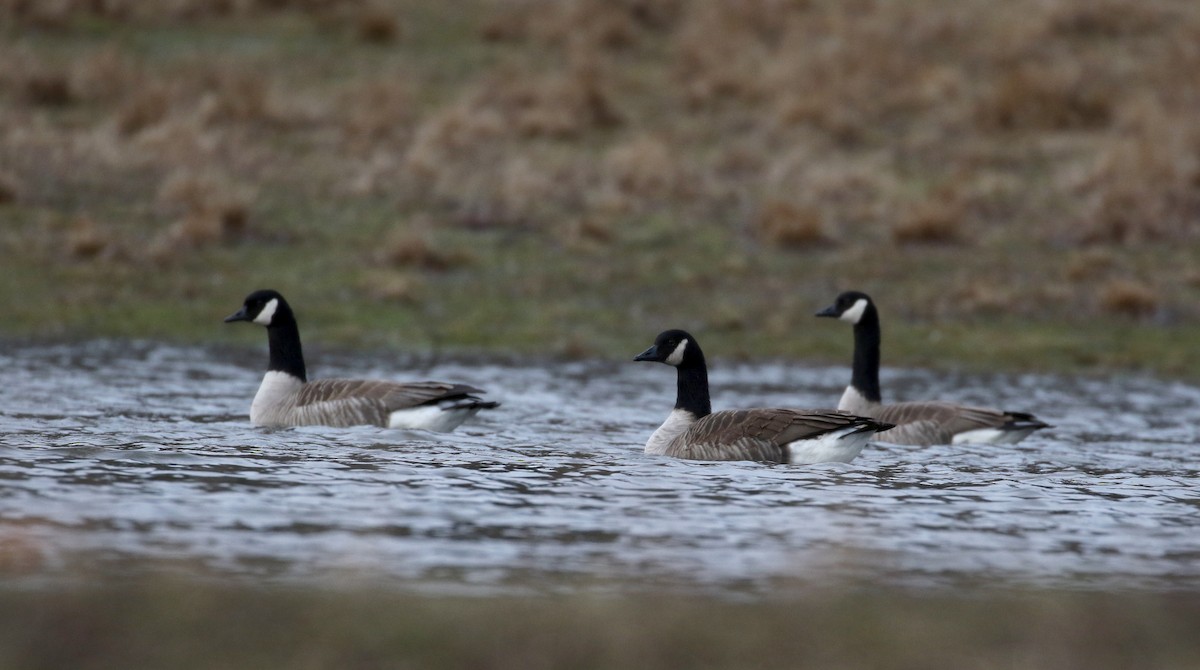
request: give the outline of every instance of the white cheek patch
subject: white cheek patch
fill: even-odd
[[[253,323],[265,326],[270,326],[274,315],[278,306],[278,299],[272,298],[263,308],[253,320]]]
[[[666,358],[665,362],[670,365],[677,366],[681,364],[685,350],[689,343],[689,339],[683,339],[677,346],[671,354]]]
[[[855,324],[859,322],[868,304],[867,299],[861,298],[856,301],[854,305],[845,311],[840,315],[839,319],[845,321]]]

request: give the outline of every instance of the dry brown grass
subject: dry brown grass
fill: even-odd
[[[491,42],[530,43],[560,47],[571,43],[611,51],[633,48],[649,37],[673,26],[681,12],[680,0],[582,0],[575,2],[547,2],[540,0],[497,3],[492,13],[486,17],[479,30],[480,37]]]
[[[367,150],[380,144],[404,140],[408,137],[415,119],[417,91],[400,73],[389,76],[376,78],[349,86],[340,97],[339,106],[342,110],[341,121],[347,144],[352,150]]]
[[[560,242],[569,249],[591,252],[608,252],[618,236],[611,219],[592,215],[590,216],[573,218],[567,221],[565,225],[558,228]]]
[[[762,101],[771,85],[760,76],[747,76],[753,73],[761,76],[771,55],[766,39],[772,36],[763,32],[763,13],[774,9],[777,14],[783,10],[782,3],[746,2],[742,3],[698,3],[685,14],[673,45],[673,73],[690,109],[700,109],[713,104],[738,102],[754,104]],[[765,21],[778,27],[783,16],[777,16],[775,21]],[[718,35],[723,48],[712,48]]]
[[[250,208],[253,196],[248,188],[237,186],[226,179],[214,174],[198,174],[179,172],[168,177],[160,186],[158,196],[159,203],[167,212],[182,212],[181,218],[159,233],[148,246],[149,257],[161,262],[168,261],[183,253],[213,245],[230,244],[246,238],[250,231]]]
[[[207,19],[235,17],[250,17],[258,14],[274,12],[299,12],[328,20],[361,9],[369,0],[160,0],[156,2],[144,2],[140,0],[0,0],[0,15],[22,26],[45,30],[68,31],[81,17],[147,25],[188,22]]]
[[[1018,298],[1012,287],[998,285],[986,280],[974,280],[954,292],[955,309],[971,314],[1012,314],[1017,308]]]
[[[385,7],[371,5],[361,9],[355,19],[355,33],[357,37],[365,42],[380,44],[390,44],[400,39],[402,32],[401,24],[398,17],[392,11]]]
[[[118,133],[124,136],[131,136],[160,123],[166,118],[171,108],[171,93],[166,87],[152,83],[136,91],[117,109],[114,115],[115,126]]]
[[[603,171],[621,193],[638,198],[666,198],[674,194],[683,184],[684,177],[680,160],[674,156],[668,143],[657,137],[644,136],[613,146],[606,154],[603,161]]]
[[[1114,99],[1110,90],[1112,84],[1077,62],[1064,65],[1038,63],[1020,65],[1000,76],[977,107],[976,113],[981,124],[1005,131],[1030,130],[1059,131],[1077,129],[1097,129],[1106,127],[1112,120]]]
[[[1195,213],[1200,210],[1200,141],[1174,132],[1161,132],[1152,137],[1138,136],[1113,143],[1098,154],[1093,164],[1075,189],[1084,204],[1078,239],[1085,244],[1137,244],[1162,240],[1194,240],[1200,233],[1200,220]]]
[[[376,300],[411,305],[417,305],[422,302],[425,289],[425,283],[420,277],[408,272],[386,269],[369,273],[363,281],[363,289]]]
[[[1093,248],[1074,253],[1068,256],[1065,271],[1066,278],[1074,282],[1093,281],[1106,275],[1117,266],[1117,259],[1112,250]]]
[[[759,238],[771,244],[789,248],[808,248],[828,245],[832,240],[827,231],[821,212],[817,208],[779,200],[773,200],[766,203],[753,219],[753,229]]]
[[[188,213],[180,220],[172,224],[153,240],[148,247],[148,255],[156,261],[165,262],[173,260],[181,253],[216,244],[224,243],[239,236],[244,229],[245,217],[243,211],[222,211],[208,210]]]
[[[586,130],[619,124],[620,119],[603,87],[602,75],[590,69],[580,69],[572,71],[551,73],[531,81],[523,76],[504,76],[485,91],[477,101],[504,115],[507,125],[528,137],[574,138]]]
[[[462,250],[448,250],[442,245],[435,242],[432,222],[426,219],[420,219],[406,226],[394,229],[384,242],[379,253],[379,260],[388,265],[409,268],[438,271],[445,271],[468,264],[472,260],[470,254]]]
[[[80,100],[108,105],[116,103],[131,90],[136,89],[144,83],[147,76],[136,60],[114,45],[100,46],[86,58],[77,60],[72,63],[69,73],[72,88],[77,94]]]
[[[891,232],[894,241],[901,244],[952,244],[962,241],[965,236],[963,229],[964,222],[967,218],[967,211],[961,200],[953,193],[943,192],[908,207],[893,226]]]
[[[219,64],[210,69],[201,72],[200,77],[203,92],[199,101],[197,113],[204,122],[215,125],[253,121],[270,120],[274,118],[270,105],[267,79],[260,73],[247,70],[235,64]]]
[[[1173,6],[1179,3],[1159,2],[1129,3],[1119,0],[1098,0],[1086,3],[1058,2],[1049,5],[1049,24],[1052,34],[1071,37],[1094,38],[1112,38],[1130,35],[1151,34],[1163,27],[1164,22],[1172,20]]]
[[[66,234],[65,243],[65,250],[69,257],[79,260],[90,260],[111,252],[117,247],[117,240],[111,231],[101,226],[89,217],[80,217]]]
[[[156,199],[164,206],[194,212],[232,208],[235,204],[244,206],[244,202],[249,198],[243,193],[238,193],[237,188],[227,179],[215,173],[198,173],[187,170],[181,170],[167,176],[160,184]]]
[[[478,154],[506,133],[506,124],[503,116],[489,110],[477,110],[468,99],[429,115],[416,129],[413,139],[406,151],[404,161],[409,176],[435,185],[434,191],[453,190],[450,186],[438,190],[437,185],[452,178],[449,174],[469,158],[478,158]]]
[[[1154,314],[1160,307],[1159,293],[1151,286],[1141,281],[1129,279],[1114,279],[1104,284],[1099,293],[1100,307],[1107,312],[1119,315],[1133,317],[1146,317]]]
[[[283,230],[329,211],[379,207],[373,220],[419,211],[442,223],[596,262],[602,254],[661,248],[655,242],[683,228],[697,264],[717,268],[749,234],[767,255],[836,242],[838,257],[865,258],[880,245],[905,244],[906,272],[866,262],[836,267],[840,282],[897,286],[915,296],[914,314],[1003,313],[1009,298],[975,287],[942,305],[928,287],[955,270],[998,286],[1058,286],[1022,295],[1021,308],[1057,315],[1066,301],[1084,316],[1129,312],[1100,297],[1100,283],[1128,271],[1159,289],[1159,310],[1200,317],[1182,249],[1200,238],[1200,6],[1175,0],[988,0],[684,2],[680,0],[467,0],[460,3],[410,3],[397,0],[106,0],[0,0],[0,126],[0,196],[30,217],[111,222],[120,240],[151,239],[160,258],[225,249],[261,230]],[[422,270],[455,264],[431,237],[395,240],[390,263]],[[380,251],[347,213],[345,258],[378,258]],[[792,285],[818,284],[833,272],[830,264],[781,262]],[[470,260],[481,272],[502,275],[504,253],[486,247]],[[766,279],[745,271],[725,289],[755,296]],[[1124,261],[1125,252],[1141,258],[1161,252],[1171,262]],[[1120,252],[1112,264],[1085,255],[1093,250]],[[681,276],[712,282],[706,271],[680,267]],[[220,175],[221,186],[200,188],[203,175]]]
[[[5,205],[14,203],[19,200],[22,190],[20,181],[14,174],[4,171],[0,171],[0,205]]]

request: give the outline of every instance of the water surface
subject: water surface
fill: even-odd
[[[265,365],[265,352],[105,341],[57,345],[5,344],[0,350],[0,573],[6,580],[39,585],[174,569],[257,583],[367,582],[440,593],[562,592],[657,589],[755,597],[841,583],[943,589],[978,584],[1108,589],[1197,590],[1200,586],[1200,495],[1195,428],[1200,388],[1145,378],[1101,379],[884,371],[884,389],[894,398],[944,398],[1034,411],[1056,426],[1014,446],[868,447],[854,463],[805,466],[691,462],[643,455],[642,444],[673,404],[674,372],[666,366],[615,361],[519,365],[317,352],[312,375],[468,381],[504,404],[448,435],[361,427],[262,430],[249,425],[246,412]],[[849,371],[790,363],[735,364],[713,361],[714,406],[829,406],[836,403]]]

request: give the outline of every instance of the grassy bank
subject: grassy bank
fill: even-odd
[[[625,357],[668,325],[701,331],[714,354],[847,359],[846,330],[810,316],[847,287],[872,291],[884,311],[889,364],[1071,370],[1132,369],[1200,378],[1200,359],[1186,336],[1200,311],[1196,240],[1200,226],[1200,6],[1168,0],[1028,2],[807,2],[549,1],[182,0],[170,3],[0,2],[0,229],[2,336],[118,336],[258,342],[256,333],[223,331],[218,323],[252,288],[278,287],[297,305],[307,338],[325,343]]]
[[[226,668],[331,668],[460,667],[508,668],[801,667],[948,668],[1191,668],[1200,662],[1200,643],[1194,635],[1200,604],[1194,597],[1033,592],[1002,592],[962,597],[889,593],[815,594],[811,599],[749,605],[687,597],[551,597],[472,599],[326,590],[214,587],[175,580],[59,593],[0,591],[0,666],[16,668],[121,668],[125,667]]]

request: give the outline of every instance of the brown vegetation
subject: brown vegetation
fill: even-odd
[[[799,205],[784,201],[769,201],[760,211],[754,221],[754,228],[759,237],[765,241],[785,247],[798,248],[820,246],[830,242],[820,211],[815,207]]]
[[[911,243],[939,244],[953,243],[961,240],[963,235],[961,229],[967,213],[961,202],[951,194],[941,194],[911,206],[902,214],[892,228],[892,236],[895,241],[902,244]]]
[[[5,205],[17,202],[21,189],[17,178],[11,174],[0,171],[0,205]]]
[[[1064,68],[1043,63],[1023,64],[1001,76],[984,96],[977,111],[981,123],[999,130],[1041,130],[1056,131],[1105,128],[1111,121],[1113,100],[1103,80],[1076,63]]]
[[[223,179],[213,175],[196,175],[182,172],[169,176],[159,188],[158,199],[166,211],[182,211],[182,217],[157,235],[150,243],[148,250],[150,257],[160,261],[170,260],[180,253],[216,244],[229,244],[245,238],[249,232],[249,210],[251,197],[247,188],[240,189]]]
[[[406,304],[419,304],[424,287],[423,281],[418,277],[410,273],[388,270],[369,274],[364,280],[363,287],[366,292],[376,299],[382,301]]]
[[[940,301],[934,289],[956,270],[996,286],[1035,287],[1017,301],[1035,314],[1093,316],[1140,311],[1103,286],[1113,272],[1085,250],[1117,255],[1112,268],[1146,277],[1170,313],[1200,316],[1200,297],[1185,250],[1200,233],[1200,5],[1172,0],[846,1],[691,3],[674,0],[467,0],[463,3],[413,3],[397,0],[55,1],[0,0],[0,200],[32,219],[109,221],[116,246],[176,259],[254,240],[302,239],[336,211],[347,258],[379,257],[374,229],[352,214],[374,206],[366,222],[424,215],[438,225],[490,236],[471,261],[488,278],[506,276],[488,244],[529,244],[547,254],[579,254],[585,276],[605,274],[597,249],[622,257],[627,283],[645,283],[664,263],[638,260],[638,253],[664,252],[663,238],[685,246],[671,260],[679,277],[715,286],[722,258],[748,252],[785,255],[822,244],[833,251],[800,264],[770,255],[803,300],[825,301],[829,275],[841,286],[903,286],[916,314],[1000,313],[1014,296],[973,289],[960,300]],[[389,242],[387,263],[427,269],[458,264],[421,236]],[[740,296],[767,296],[770,281],[745,271],[720,286]],[[879,255],[879,249],[901,248],[904,265],[839,262]],[[220,175],[221,188],[194,194],[196,175]],[[77,260],[104,258],[85,243],[69,243]],[[747,322],[768,317],[745,305]],[[130,40],[128,25],[152,38]],[[614,293],[614,310],[629,301]]]
[[[356,19],[356,35],[365,42],[384,44],[396,41],[401,35],[401,28],[398,18],[392,12],[385,8],[376,6],[369,6],[362,9]]]
[[[1093,281],[1106,275],[1116,264],[1116,255],[1109,249],[1091,248],[1075,253],[1068,257],[1065,272],[1066,277],[1070,280],[1079,282],[1086,281]]]
[[[1100,291],[1100,303],[1102,308],[1109,312],[1121,315],[1135,317],[1143,317],[1152,315],[1159,307],[1158,293],[1151,286],[1139,281],[1127,279],[1120,279],[1107,282]]]
[[[420,219],[407,226],[393,230],[382,246],[380,257],[384,264],[399,267],[444,271],[469,263],[471,259],[466,252],[458,250],[446,250],[441,245],[434,242],[433,223],[427,219]]]
[[[66,250],[69,256],[79,259],[88,259],[95,258],[114,246],[114,241],[110,232],[104,230],[90,218],[82,217],[76,221],[66,236]]]

